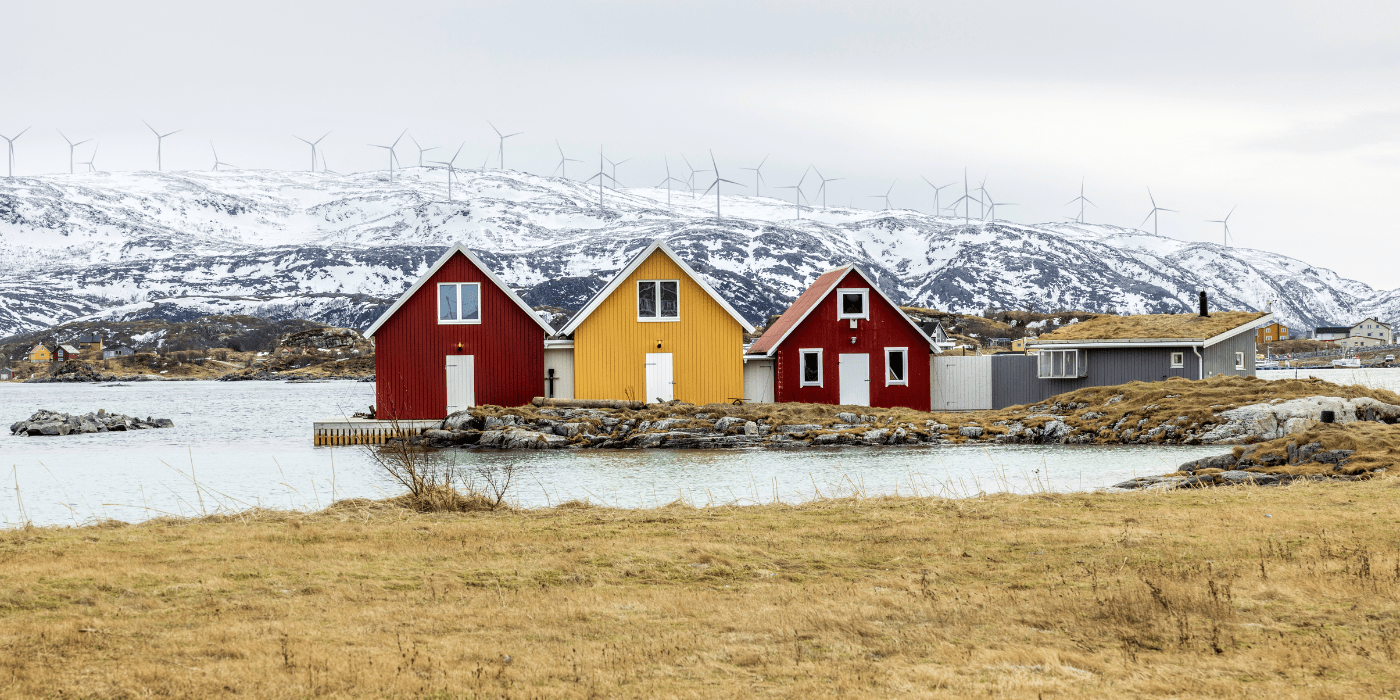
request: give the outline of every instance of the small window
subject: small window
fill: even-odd
[[[885,348],[886,378],[885,385],[908,385],[907,372],[907,348]]]
[[[869,289],[837,289],[838,320],[853,319],[869,319],[868,304]]]
[[[1235,370],[1245,370],[1246,368],[1245,352],[1235,352]]]
[[[1184,352],[1172,352],[1170,358],[1170,366],[1173,368],[1184,368]]]
[[[822,351],[818,349],[804,349],[800,351],[801,363],[801,386],[822,386],[823,373],[822,362]]]
[[[480,302],[479,295],[480,285],[475,283],[438,284],[439,292],[438,296],[439,324],[468,323],[480,323]]]
[[[638,321],[679,321],[679,284],[677,280],[643,280],[637,282],[638,314]]]
[[[1038,354],[1038,378],[1077,378],[1087,376],[1087,357],[1078,350],[1041,350]]]

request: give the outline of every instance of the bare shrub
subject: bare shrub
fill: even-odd
[[[419,512],[455,512],[492,511],[507,507],[505,500],[515,472],[515,464],[493,465],[469,469],[461,467],[450,453],[413,444],[407,439],[394,439],[383,445],[368,445],[363,448],[364,453],[408,492],[389,501]],[[390,421],[395,433],[402,434],[398,421]],[[484,483],[485,489],[477,488],[478,478]]]

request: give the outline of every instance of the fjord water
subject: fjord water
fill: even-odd
[[[139,382],[128,385],[56,384],[0,384],[0,526],[14,526],[25,517],[37,524],[74,524],[108,517],[131,522],[165,514],[188,515],[253,505],[312,510],[338,497],[383,498],[401,491],[359,447],[313,447],[310,424],[316,419],[350,415],[374,402],[374,384],[351,382],[309,383]],[[647,507],[680,499],[696,505],[800,500],[848,493],[965,496],[981,491],[1090,490],[1136,476],[1168,472],[1184,461],[1225,451],[1222,447],[1140,446],[952,446],[936,447],[704,450],[576,450],[509,452],[481,450],[444,450],[466,470],[512,463],[518,467],[508,499],[527,508],[576,499],[617,507]],[[96,410],[174,419],[173,429],[50,437],[10,436],[7,426],[42,408],[81,414]]]

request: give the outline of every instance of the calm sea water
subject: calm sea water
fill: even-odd
[[[0,384],[0,525],[15,525],[25,516],[37,524],[74,524],[101,517],[135,521],[167,513],[186,515],[252,505],[310,510],[327,504],[335,497],[384,497],[400,492],[360,447],[313,447],[311,437],[312,420],[348,415],[373,403],[373,384],[345,382],[291,384],[272,382],[154,382],[119,386],[68,384]],[[801,500],[859,490],[866,494],[972,495],[980,491],[1088,490],[1136,476],[1168,472],[1184,461],[1225,451],[1219,447],[972,446],[968,447],[827,448],[784,451],[764,449],[687,451],[443,451],[468,471],[511,463],[518,467],[508,498],[521,506],[534,507],[574,499],[621,507],[651,506],[681,499],[697,505]],[[72,413],[105,410],[132,415],[172,418],[174,429],[54,437],[10,436],[7,426],[41,408]]]
[[[1256,373],[1261,379],[1274,380],[1299,377],[1304,378],[1311,377],[1318,378],[1341,385],[1351,385],[1356,384],[1375,389],[1386,389],[1391,391],[1400,392],[1400,368],[1356,369],[1328,369],[1302,370],[1293,369],[1273,370],[1260,370]]]

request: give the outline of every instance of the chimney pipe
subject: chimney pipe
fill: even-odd
[[[1199,317],[1209,317],[1207,299],[1207,294],[1203,289],[1199,294]]]

